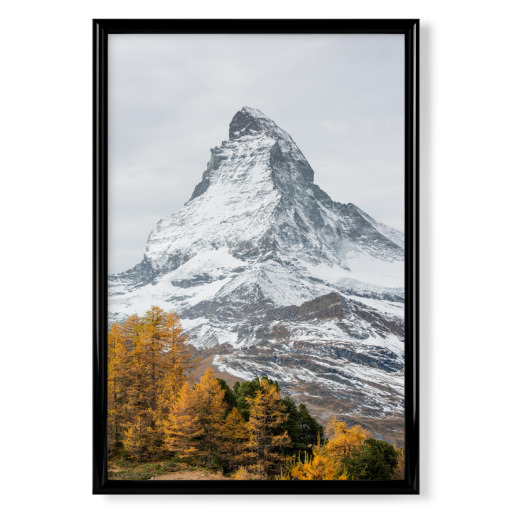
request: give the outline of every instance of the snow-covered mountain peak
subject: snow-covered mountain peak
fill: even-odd
[[[272,188],[278,188],[286,183],[285,187],[280,189],[280,193],[286,193],[298,188],[304,188],[305,183],[313,183],[314,173],[308,162],[289,134],[259,110],[251,107],[244,107],[235,114],[229,126],[229,140],[222,142],[220,146],[216,146],[211,149],[211,157],[201,181],[194,189],[191,200],[195,199],[205,193],[213,182],[222,182],[232,184],[237,182],[241,185],[248,173],[257,174],[271,181]]]
[[[254,135],[263,132],[269,137],[277,139],[291,140],[291,137],[272,120],[259,110],[254,108],[245,106],[235,114],[229,126],[229,140],[235,140],[247,136]]]
[[[403,235],[379,223],[354,205],[336,203],[313,182],[313,170],[289,134],[259,110],[244,106],[233,118],[230,124],[230,139],[211,149],[211,157],[200,183],[196,186],[191,198],[179,211],[161,220],[149,235],[143,261],[130,270],[111,278],[111,292],[117,295],[125,310],[135,305],[141,292],[145,296],[143,309],[151,296],[151,304],[165,302],[181,314],[200,300],[260,300],[283,306],[305,301],[335,290],[340,291],[349,287],[374,294],[375,286],[399,290],[403,284]],[[129,301],[123,301],[122,296],[131,297]],[[135,296],[131,291],[140,288]]]

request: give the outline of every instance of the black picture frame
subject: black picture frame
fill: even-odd
[[[94,187],[93,222],[94,226],[93,311],[93,494],[419,494],[419,263],[419,19],[350,20],[330,19],[278,19],[203,20],[199,19],[94,19],[93,24],[93,161]],[[107,321],[108,161],[108,35],[121,34],[303,34],[307,33],[330,34],[403,34],[405,43],[405,312],[405,479],[398,481],[297,481],[132,481],[108,480],[107,475]]]

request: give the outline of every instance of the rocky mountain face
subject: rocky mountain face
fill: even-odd
[[[389,439],[401,442],[403,408],[404,266],[403,233],[375,221],[355,205],[336,203],[314,183],[314,172],[291,137],[260,111],[246,107],[236,113],[229,126],[229,139],[213,149],[206,170],[188,202],[175,214],[161,220],[149,236],[143,260],[130,270],[109,277],[109,317],[112,322],[133,313],[142,313],[155,304],[179,314],[194,346],[210,356],[214,369],[242,380],[264,375],[279,380],[284,391],[305,403],[322,419],[337,413],[349,421],[358,421]]]

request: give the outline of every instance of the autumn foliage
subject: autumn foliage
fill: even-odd
[[[195,384],[190,373],[196,367],[197,361],[177,314],[164,312],[160,307],[153,307],[143,316],[132,315],[121,323],[115,323],[110,327],[108,339],[108,444],[109,456],[138,461],[145,461],[172,458],[186,464],[221,469],[233,478],[246,480],[275,478],[307,480],[362,478],[383,475],[390,478],[403,478],[404,454],[386,443],[368,438],[368,433],[359,425],[348,428],[345,423],[333,421],[327,427],[328,440],[324,438],[324,429],[309,413],[304,405],[297,406],[289,397],[282,398],[278,383],[265,377],[235,384],[232,389],[209,369]],[[367,468],[375,460],[380,473]]]
[[[108,356],[108,445],[110,452],[122,446],[133,457],[142,457],[157,452],[164,439],[163,425],[168,418],[171,407],[187,379],[188,372],[195,367],[196,360],[191,346],[186,343],[187,337],[184,333],[178,316],[173,313],[165,313],[161,308],[153,307],[142,317],[133,314],[123,323],[114,323],[109,331]]]
[[[303,480],[344,480],[348,479],[346,462],[350,457],[364,442],[368,434],[359,424],[349,429],[345,423],[332,419],[327,428],[328,441],[323,445],[319,442],[313,450],[313,455],[304,454],[303,461],[299,456],[294,466],[290,468],[290,474],[292,478]]]
[[[282,479],[313,480],[379,480],[404,479],[405,450],[397,450],[388,443],[368,437],[369,433],[359,425],[355,425],[349,428],[345,422],[332,419],[327,428],[328,440],[324,443],[318,442],[311,455],[307,453],[297,456],[294,461],[281,476]]]

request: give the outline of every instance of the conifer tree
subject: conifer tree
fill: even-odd
[[[359,424],[349,429],[344,422],[338,422],[334,419],[329,422],[327,429],[327,433],[330,438],[326,444],[321,445],[319,436],[318,442],[311,455],[304,453],[304,461],[299,457],[295,464],[291,469],[290,473],[291,477],[301,480],[345,480],[354,476],[351,457],[358,454],[358,450],[364,443],[368,433]]]
[[[131,457],[137,457],[136,453],[143,455],[151,455],[157,453],[163,439],[162,422],[169,415],[169,407],[177,398],[178,393],[196,362],[192,348],[187,342],[187,336],[183,331],[179,317],[173,313],[167,313],[159,307],[153,306],[142,318],[134,314],[121,324],[114,324],[109,335],[109,433],[112,447],[118,446],[129,430],[130,441],[124,445]],[[132,453],[127,446],[137,447]]]
[[[126,433],[124,446],[131,457],[139,458],[143,455],[148,455],[153,452],[156,435],[154,416],[155,415],[154,400],[156,392],[151,373],[151,365],[153,361],[152,348],[153,340],[149,331],[140,329],[135,338],[131,340],[132,346],[127,358],[127,367],[129,374],[129,385],[127,392],[125,429]]]
[[[124,440],[128,429],[132,428],[131,433],[132,442],[131,446],[135,446],[133,438],[140,430],[140,423],[142,419],[138,417],[138,393],[134,392],[134,383],[142,390],[143,386],[140,382],[140,368],[132,363],[139,358],[133,357],[142,328],[141,318],[136,315],[132,315],[120,324],[115,323],[111,328],[109,334],[108,361],[109,401],[108,406],[109,428],[115,435],[117,441],[111,448],[118,447],[121,443],[125,444]]]
[[[184,458],[196,457],[202,455],[200,448],[201,444],[201,440],[204,435],[204,431],[201,425],[200,418],[200,405],[197,399],[197,394],[193,391],[187,381],[180,390],[177,400],[171,406],[167,419],[162,422],[164,434],[163,445],[165,449],[171,452],[177,453],[179,457]]]
[[[356,425],[351,428],[348,428],[345,422],[339,422],[334,418],[328,423],[326,431],[329,441],[327,446],[329,453],[339,458],[340,459],[346,456],[350,456],[354,450],[361,446],[368,436],[368,432],[360,425]]]
[[[236,407],[228,414],[224,422],[221,434],[222,441],[219,446],[219,456],[226,471],[231,471],[238,467],[242,467],[249,464],[252,457],[247,445],[249,441],[249,434],[248,425]]]
[[[369,438],[348,457],[348,456],[343,459],[346,469],[353,480],[390,480],[395,478],[394,472],[398,465],[398,460],[399,452],[390,444],[384,441]]]
[[[199,406],[199,413],[200,423],[204,433],[201,442],[201,450],[204,462],[209,463],[214,462],[220,440],[227,408],[227,404],[223,401],[225,392],[222,388],[218,380],[210,369],[208,368],[194,389]]]
[[[147,441],[148,433],[147,419],[144,414],[136,413],[135,417],[130,418],[125,432],[123,445],[130,457],[138,459],[143,457],[147,451],[148,439]]]
[[[155,424],[158,429],[163,419],[164,421],[169,413],[169,407],[177,398],[178,394],[184,383],[188,378],[190,371],[196,367],[197,361],[193,347],[187,343],[189,337],[184,332],[179,318],[174,312],[166,313],[160,308],[152,307],[146,314],[145,319],[152,331],[152,335],[158,343],[158,350],[160,355],[157,373],[158,391],[155,402]]]
[[[396,480],[401,480],[405,479],[405,451],[403,448],[397,450],[397,464],[393,471],[393,479]]]
[[[135,399],[133,388],[134,383],[138,383],[138,376],[136,372],[140,372],[140,368],[134,363],[137,359],[133,353],[137,345],[137,339],[140,334],[142,326],[141,319],[136,315],[130,315],[120,326],[122,339],[124,348],[118,360],[118,368],[119,374],[122,380],[123,393],[122,406],[123,412],[120,416],[121,419],[120,424],[124,437],[124,432],[133,425],[136,414],[137,405],[134,403]]]
[[[196,367],[197,359],[194,354],[194,348],[189,344],[187,344],[188,336],[183,330],[179,316],[172,312],[166,313],[159,307],[153,306],[144,317],[145,324],[150,327],[153,336],[159,349],[159,354],[162,356],[159,362],[161,372],[174,374],[179,388],[187,378],[187,373],[192,369]]]
[[[118,323],[114,323],[109,330],[108,337],[108,367],[107,371],[108,389],[108,450],[111,452],[120,446],[122,438],[122,431],[121,426],[125,419],[124,414],[124,406],[126,399],[126,380],[124,375],[127,350],[122,330]]]
[[[129,349],[133,345],[134,341],[143,327],[143,323],[141,318],[137,315],[130,315],[120,326],[121,330],[127,346]]]
[[[301,403],[298,408],[294,401],[290,397],[286,397],[281,400],[285,408],[288,417],[282,428],[283,432],[286,430],[293,445],[287,451],[291,453],[299,451],[305,451],[311,454],[319,435],[322,442],[323,438],[323,428],[309,413],[305,405]]]
[[[291,478],[302,480],[347,480],[348,476],[344,468],[341,460],[328,452],[327,447],[318,445],[313,450],[312,455],[305,453],[303,462],[300,457],[290,472]]]
[[[263,478],[277,474],[279,465],[287,459],[279,452],[284,448],[291,445],[287,432],[280,433],[280,428],[287,418],[277,387],[269,383],[264,377],[261,381],[262,390],[257,391],[255,397],[247,399],[250,406],[250,411],[248,427],[249,433],[249,442],[247,446],[253,453],[255,461],[249,469],[259,474]]]
[[[256,393],[263,390],[262,384],[259,378],[254,378],[252,381],[235,382],[233,389],[234,398],[236,401],[236,406],[246,421],[250,420],[249,419],[250,407],[249,400],[255,397]],[[262,377],[261,381],[265,380],[279,391],[280,391],[278,382],[271,380],[266,377]]]

